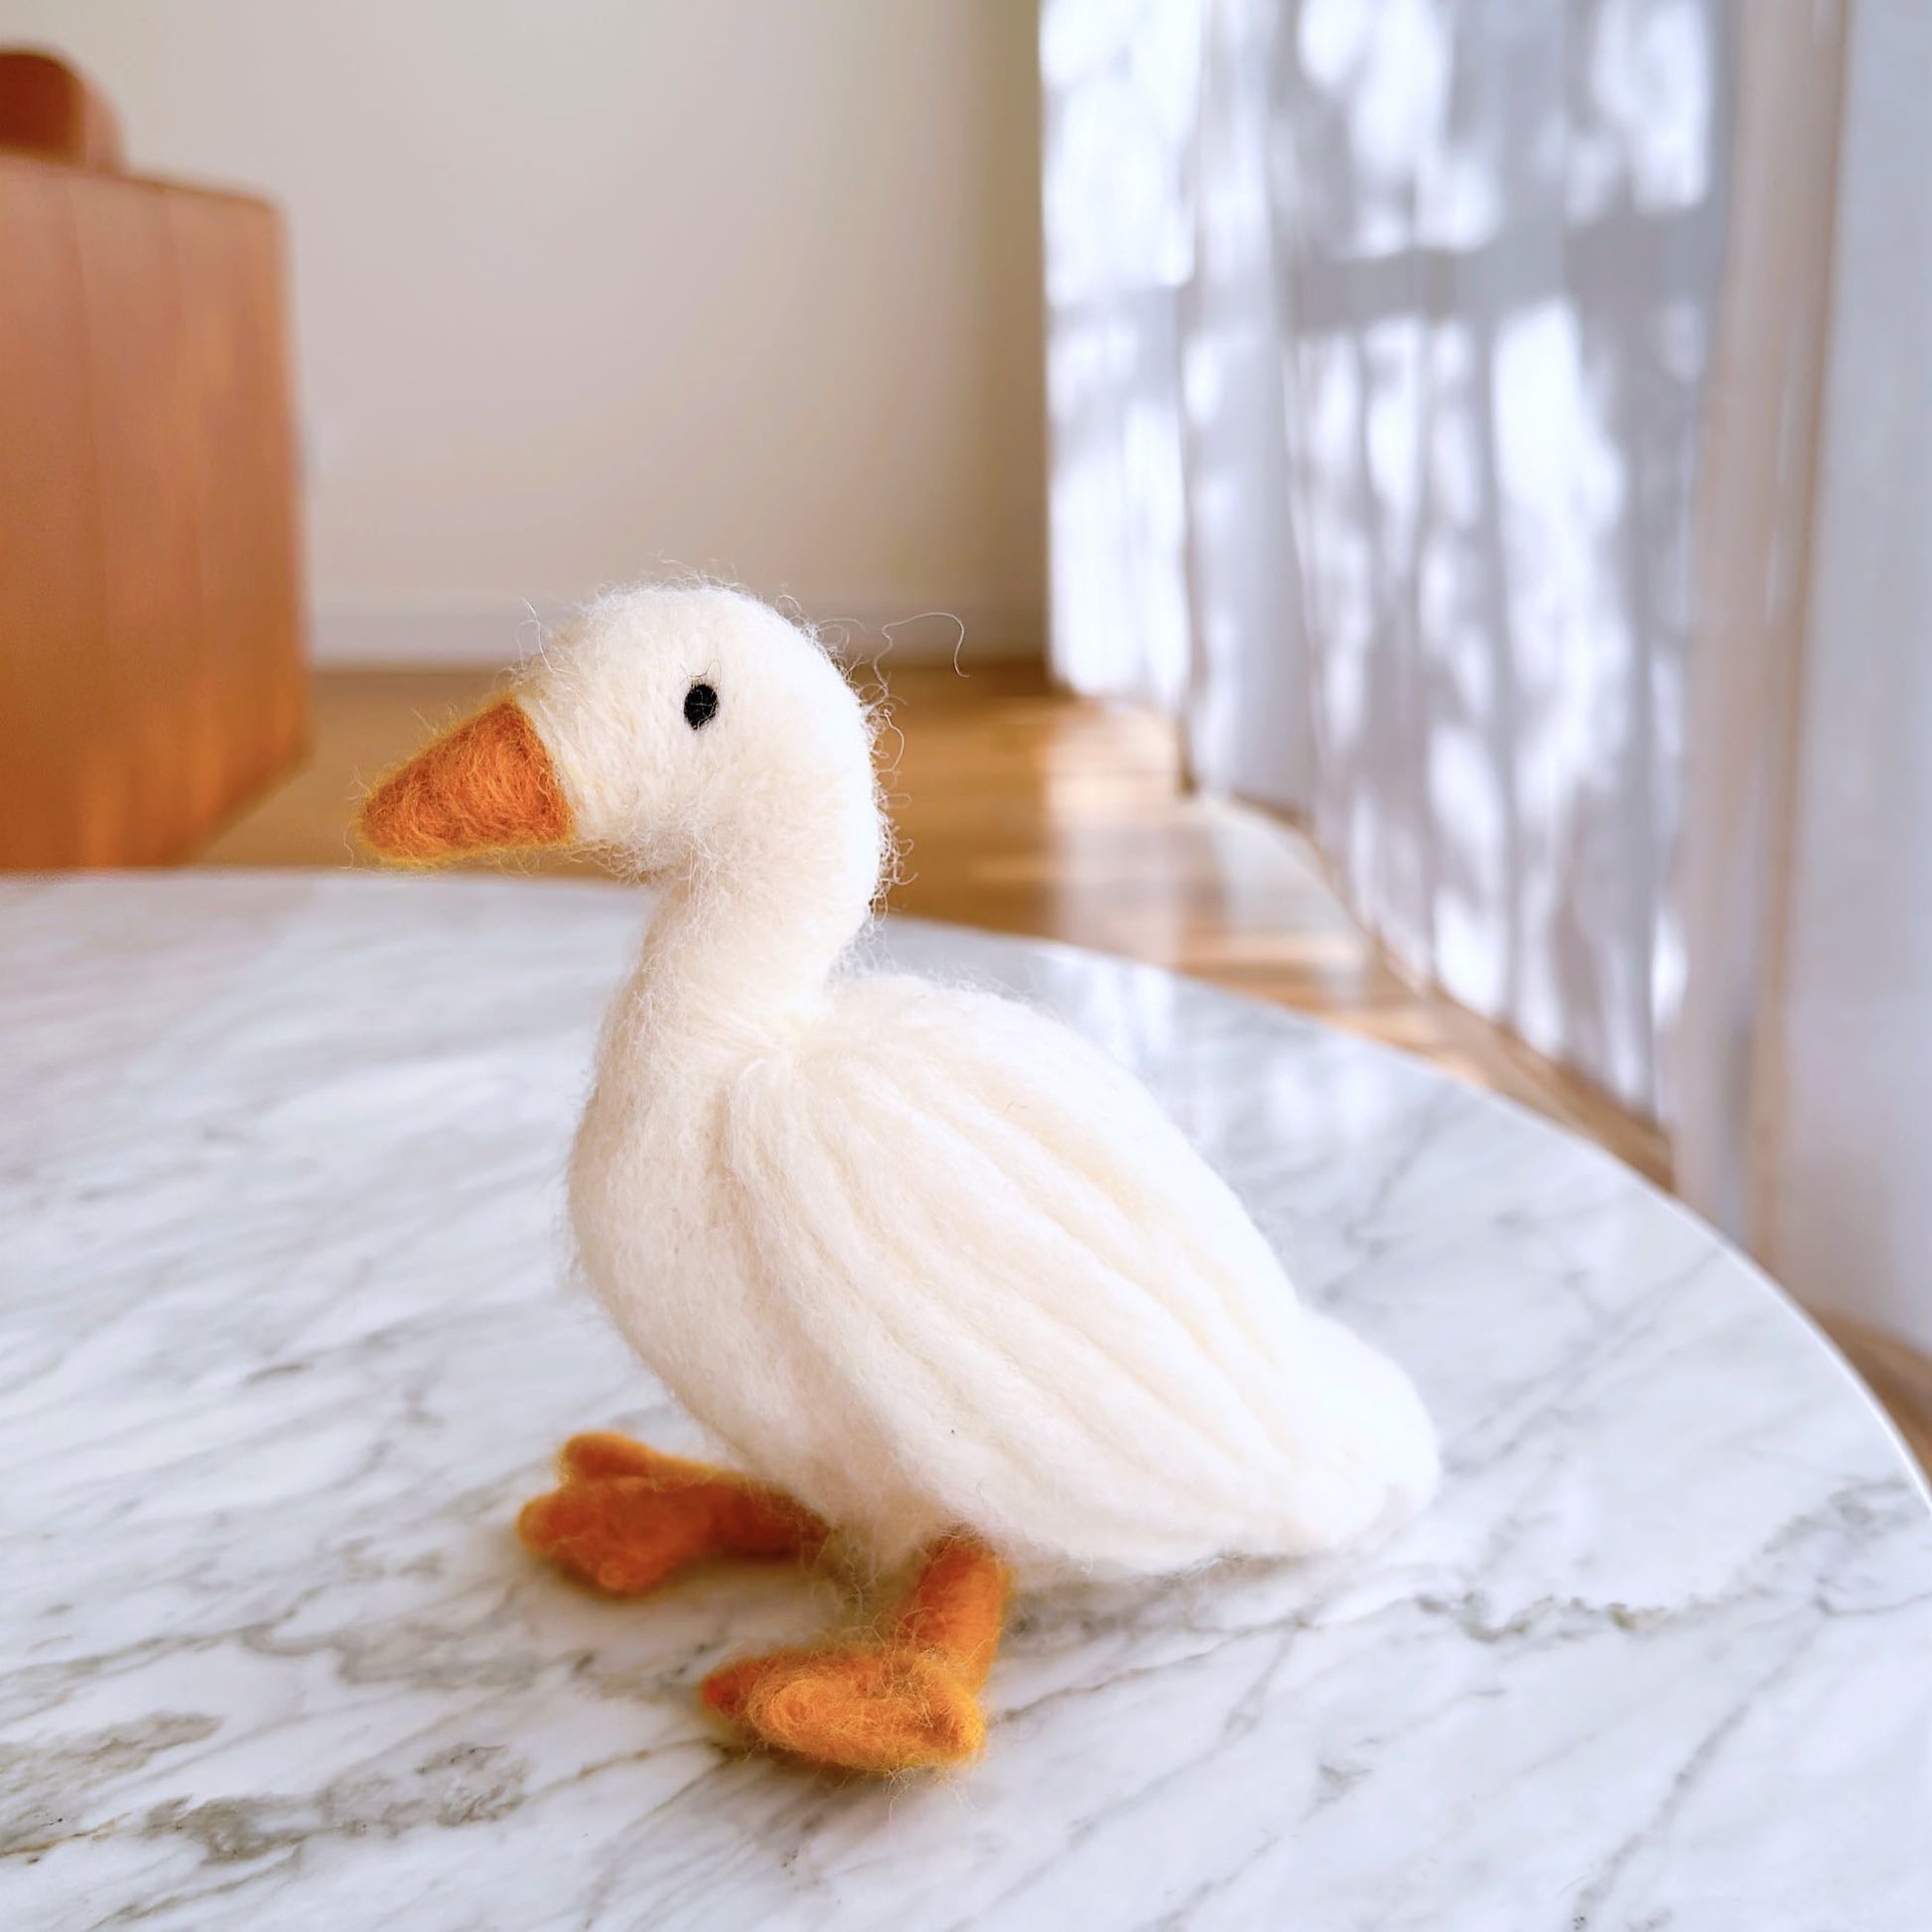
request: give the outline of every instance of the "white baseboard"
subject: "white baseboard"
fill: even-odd
[[[411,606],[403,603],[350,605],[323,602],[312,615],[315,664],[325,669],[486,668],[514,662],[531,653],[544,627],[564,615],[567,607],[558,602]],[[825,604],[805,613],[848,662],[983,662],[1041,656],[1045,642],[1045,617],[1039,605],[886,603],[877,599]]]

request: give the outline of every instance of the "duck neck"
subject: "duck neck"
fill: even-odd
[[[814,1007],[845,950],[867,921],[880,879],[881,822],[868,797],[863,833],[826,841],[822,827],[779,828],[766,838],[753,865],[702,867],[660,896],[638,964],[621,1004],[624,1032],[660,1047],[674,1038],[703,1043],[754,1043],[784,1028],[791,1017]]]

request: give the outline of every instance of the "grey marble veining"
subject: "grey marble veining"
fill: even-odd
[[[640,901],[594,886],[202,875],[0,886],[0,1926],[192,1928],[1197,1927],[1918,1932],[1932,1921],[1932,1512],[1880,1418],[1799,1315],[1704,1228],[1590,1149],[1388,1053],[1143,968],[938,928],[893,927],[876,948],[915,967],[1016,987],[1059,1010],[1144,1073],[1250,1201],[1306,1285],[1412,1368],[1443,1425],[1449,1473],[1436,1509],[1370,1556],[1028,1601],[988,1691],[998,1722],[986,1762],[952,1783],[843,1784],[728,1749],[695,1707],[696,1682],[728,1654],[814,1631],[836,1599],[783,1574],[715,1570],[638,1603],[600,1602],[526,1561],[508,1526],[565,1434],[598,1423],[698,1447],[561,1270],[560,1177],[599,1013],[640,930]]]

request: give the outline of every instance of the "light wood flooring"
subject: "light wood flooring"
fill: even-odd
[[[1003,931],[1057,938],[1159,964],[1318,1017],[1420,1054],[1455,1076],[1509,1095],[1602,1145],[1648,1176],[1668,1185],[1668,1152],[1660,1134],[1492,1026],[1398,976],[1343,911],[1307,840],[1266,814],[1185,791],[1174,731],[1152,714],[1073,699],[1052,689],[1037,663],[979,666],[962,675],[943,665],[904,665],[890,674],[890,727],[881,737],[883,770],[902,853],[890,904],[910,913]],[[214,840],[202,863],[246,866],[357,864],[348,828],[355,801],[375,775],[413,751],[433,729],[483,702],[498,681],[486,672],[339,672],[318,678],[313,755],[304,768]],[[1932,1364],[1884,1339],[1841,1329],[1839,1338],[1932,1467]],[[594,871],[587,860],[544,859],[538,871]]]

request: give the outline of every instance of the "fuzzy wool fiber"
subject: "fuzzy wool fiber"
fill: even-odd
[[[1035,1010],[981,992],[840,970],[868,917],[888,848],[864,707],[814,639],[749,596],[709,588],[628,592],[597,603],[548,644],[513,695],[546,751],[577,839],[615,850],[661,892],[640,962],[610,1013],[570,1173],[570,1211],[584,1270],[619,1327],[683,1405],[759,1480],[779,1486],[886,1568],[965,1524],[1032,1581],[1058,1574],[1143,1575],[1186,1569],[1225,1555],[1287,1556],[1324,1550],[1399,1520],[1430,1494],[1438,1466],[1429,1419],[1403,1372],[1340,1326],[1304,1306],[1238,1200],[1134,1080],[1094,1047]],[[702,684],[716,697],[699,728],[686,719],[686,695]]]
[[[360,831],[369,843],[395,859],[432,865],[474,852],[504,852],[565,842],[573,832],[569,808],[545,749],[524,709],[505,699],[469,720],[378,784],[361,808]]]
[[[987,1732],[978,1698],[997,1651],[1012,1581],[1007,1565],[968,1531],[954,1531],[929,1550],[916,1578],[891,1614],[819,1644],[736,1660],[709,1675],[701,1691],[705,1706],[755,1744],[839,1768],[881,1775],[955,1765],[978,1755]],[[595,1587],[617,1596],[644,1594],[680,1568],[710,1559],[812,1561],[828,1541],[828,1527],[784,1494],[732,1471],[665,1454],[621,1436],[599,1432],[573,1438],[560,1456],[560,1487],[523,1508],[516,1529],[528,1548]]]
[[[583,1269],[616,1324],[681,1404],[731,1451],[738,1475],[695,1464],[567,1469],[564,1488],[525,1512],[526,1541],[604,1587],[632,1590],[703,1555],[813,1555],[824,1541],[883,1576],[924,1554],[912,1597],[878,1640],[731,1667],[706,1690],[711,1706],[761,1738],[863,1770],[954,1761],[978,1747],[976,1688],[996,1641],[1008,1582],[1175,1573],[1230,1555],[1285,1557],[1323,1551],[1394,1525],[1427,1500],[1439,1473],[1431,1422],[1404,1372],[1299,1297],[1238,1200],[1132,1077],[1067,1029],[1016,1001],[849,966],[889,855],[866,710],[816,640],[754,598],[708,587],[640,590],[602,599],[552,638],[506,699],[378,787],[362,820],[374,848],[411,863],[569,838],[612,854],[659,893],[639,962],[609,1013],[569,1175],[570,1214]]]

